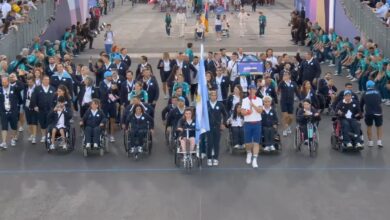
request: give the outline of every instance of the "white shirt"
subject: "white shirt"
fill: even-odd
[[[229,120],[229,121],[232,127],[242,127],[244,122],[243,118],[239,117],[238,117],[235,119],[234,120],[232,115],[230,119]]]
[[[228,71],[232,72],[230,74],[230,81],[234,81],[239,75],[238,73],[238,69],[237,64],[238,66],[238,61],[236,61],[230,60],[228,63],[228,68],[227,66]]]
[[[193,76],[194,74],[192,70],[190,70],[191,72],[190,76],[191,80],[191,84],[193,85],[194,84],[198,84],[198,77],[199,73],[198,75],[197,73],[195,77]],[[195,64],[192,63],[192,64],[195,68],[197,71],[198,74],[199,71],[199,63],[195,65]]]
[[[233,95],[232,105],[232,109],[230,110],[234,110],[235,105],[238,103],[239,103],[241,98],[239,96]]]
[[[222,20],[220,19],[215,19],[215,25],[222,25]]]
[[[84,96],[83,95],[82,105],[87,104],[91,102],[92,102],[92,87],[86,87],[86,90]]]
[[[57,111],[57,114],[59,118],[56,126],[58,128],[65,128],[65,120],[64,116],[65,117],[63,112],[59,111]]]
[[[247,77],[246,79],[246,77],[240,77],[240,84],[243,90],[243,92],[248,92],[248,88],[247,90],[248,87]]]
[[[165,72],[167,72],[171,70],[170,65],[170,60],[166,61],[165,60],[163,61],[164,67],[163,68]]]
[[[215,81],[216,79],[216,83],[218,87],[217,92],[217,100],[219,101],[223,101],[221,86],[222,81],[223,77],[222,75],[220,76],[216,76]]]
[[[263,106],[262,98],[261,100],[258,96],[254,99],[249,99],[249,97],[248,97],[244,99],[243,99],[241,108],[245,110],[251,110],[251,114],[244,116],[244,121],[247,122],[258,122],[262,120],[261,114],[251,107],[250,103],[252,102],[256,107],[260,107]]]
[[[5,1],[2,5],[1,9],[2,11],[3,18],[4,20],[7,16],[7,15],[12,9],[10,4],[6,2]]]
[[[267,56],[266,61],[268,61],[272,63],[272,67],[275,68],[278,63],[277,58],[273,56],[272,57],[268,57]]]
[[[214,103],[211,101],[209,101],[210,105],[211,105],[212,109],[214,109],[217,103],[218,102],[214,102]]]
[[[49,89],[49,86],[46,87],[42,85],[42,87],[45,93],[48,93]]]
[[[92,110],[91,108],[91,112],[94,117],[96,116],[98,110],[96,109],[97,110]]]
[[[114,33],[111,31],[107,31],[105,35],[105,39],[104,43],[107,44],[113,44]]]

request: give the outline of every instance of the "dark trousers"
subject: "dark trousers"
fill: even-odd
[[[274,127],[264,127],[263,125],[263,128],[264,146],[269,146],[274,145],[275,129]]]
[[[146,139],[147,131],[145,130],[132,130],[130,133],[130,146],[132,147],[136,147],[143,146],[144,142],[145,137]]]
[[[48,126],[47,117],[49,113],[50,112],[44,112],[39,111],[38,114],[38,118],[41,129],[46,129]]]
[[[264,35],[265,33],[265,25],[264,24],[260,24],[259,27],[259,35]]]
[[[243,145],[244,143],[244,131],[243,127],[231,127],[232,137],[232,142],[233,146],[238,145]]]
[[[100,140],[101,128],[99,126],[95,127],[86,126],[85,129],[85,142],[88,143],[95,144],[99,144]]]
[[[83,117],[85,113],[88,109],[89,108],[89,104],[85,104],[82,106],[80,106],[80,118],[84,118]]]
[[[343,141],[345,144],[352,141],[357,142],[362,142],[360,138],[360,134],[361,126],[359,122],[355,119],[343,119],[341,120],[342,126]],[[350,134],[352,133],[353,135]]]
[[[199,140],[199,147],[200,153],[204,153],[205,155],[206,151],[206,135],[207,137],[206,133],[204,133],[200,135]]]
[[[9,127],[13,130],[15,131],[17,128],[18,117],[18,113],[16,112],[2,112],[0,116],[1,116],[1,122],[2,130],[4,131],[8,131],[9,129]]]
[[[170,35],[171,26],[169,25],[164,26],[166,27],[166,33],[169,37]]]
[[[207,132],[207,158],[210,159],[218,159],[219,155],[219,150],[220,140],[221,134],[219,126],[217,127],[213,127],[209,129],[211,130]],[[212,155],[212,153],[214,150],[214,155]]]

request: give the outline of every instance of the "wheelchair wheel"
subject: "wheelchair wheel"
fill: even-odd
[[[128,153],[128,132],[127,134],[126,130],[124,130],[123,135],[123,145],[126,153],[127,151]]]
[[[301,143],[302,145],[300,135],[300,129],[298,127],[295,129],[294,142],[294,148],[296,152],[300,151],[301,149]]]
[[[334,133],[333,131],[330,138],[330,140],[332,149],[337,150],[339,150],[339,147],[337,142],[338,142],[335,134]]]
[[[73,127],[70,132],[70,138],[69,136],[70,140],[70,145],[69,143],[70,147],[70,150],[74,150],[75,148],[76,136],[76,132],[74,127]]]
[[[151,155],[152,153],[152,139],[151,134],[149,131],[147,134],[146,142],[146,146],[148,153],[148,155]]]
[[[174,162],[176,167],[180,167],[180,154],[178,153],[178,149],[176,149],[174,153]]]

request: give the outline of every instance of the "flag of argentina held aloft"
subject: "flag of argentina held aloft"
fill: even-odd
[[[200,57],[200,59],[198,75],[198,85],[196,103],[196,138],[196,144],[199,144],[199,138],[201,134],[206,132],[210,130],[208,112],[207,106],[208,96],[208,92],[206,79],[205,72],[205,67],[203,55],[203,43],[201,46]]]

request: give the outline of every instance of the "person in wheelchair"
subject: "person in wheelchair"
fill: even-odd
[[[66,131],[69,130],[70,126],[70,121],[72,118],[72,112],[68,111],[65,105],[66,100],[64,96],[60,96],[57,101],[57,105],[54,107],[53,111],[50,112],[48,116],[49,131],[51,135],[51,140],[49,148],[50,150],[54,150],[55,149],[55,145],[54,145],[57,133],[59,132],[61,136],[62,140],[61,147],[65,150],[67,149],[66,136]]]
[[[271,97],[266,95],[263,99],[263,103],[262,122],[263,136],[264,140],[263,145],[265,146],[264,151],[268,152],[276,150],[275,145],[275,135],[277,130],[278,120],[277,113],[273,107],[272,109],[272,99]]]
[[[153,133],[154,124],[153,119],[149,115],[145,113],[143,107],[139,104],[135,105],[134,104],[134,109],[133,113],[129,115],[126,119],[126,125],[127,125],[126,129],[130,128],[130,147],[131,145],[130,152],[133,153],[136,151],[136,146],[139,153],[143,152],[143,149],[144,141],[149,131]]]
[[[241,112],[241,104],[237,103],[234,107],[232,115],[230,117],[227,121],[227,123],[230,127],[232,136],[232,144],[235,149],[245,148],[244,141],[244,127],[243,129],[244,121],[244,117]]]
[[[361,119],[361,112],[358,100],[353,99],[352,91],[348,90],[344,90],[344,99],[337,105],[336,110],[337,115],[340,117],[341,121],[342,132],[343,138],[343,142],[347,148],[352,148],[353,146],[352,142],[356,144],[356,148],[362,148],[363,141],[361,138],[361,126],[358,120]]]
[[[100,143],[100,139],[102,128],[103,130],[106,125],[107,119],[103,112],[100,108],[100,101],[97,99],[93,99],[90,105],[90,107],[85,113],[83,116],[82,120],[80,122],[80,126],[84,126],[85,144],[85,148],[90,149],[92,145],[93,147],[94,148],[98,148]]]
[[[153,120],[154,118],[154,110],[152,106],[147,103],[143,103],[141,102],[141,98],[138,96],[134,96],[133,98],[132,96],[131,102],[125,109],[123,113],[121,122],[122,126],[122,129],[124,129],[127,127],[126,120],[131,114],[133,114],[135,106],[138,105],[140,105],[143,109],[145,114],[148,114]]]
[[[169,112],[167,118],[166,126],[168,132],[173,131],[175,131],[177,126],[178,121],[183,117],[184,112],[186,108],[185,104],[185,100],[183,97],[179,97],[178,100],[177,107]],[[176,134],[173,136],[177,137]]]
[[[195,149],[195,119],[193,115],[192,109],[188,108],[184,111],[184,113],[183,117],[179,120],[177,126],[177,130],[180,134],[180,140],[181,152],[184,153],[190,153],[188,152],[187,151],[187,147],[186,143],[188,140],[190,145],[189,149],[192,153]]]
[[[201,19],[199,18],[197,21],[195,28],[195,39],[204,39],[205,26],[204,25]]]
[[[299,109],[297,113],[297,119],[296,117],[297,122],[299,125],[300,131],[303,132],[304,136],[305,144],[308,143],[308,133],[307,124],[310,122],[317,125],[320,120],[320,113],[313,106],[312,108],[311,102],[309,99],[305,99],[302,104],[302,108]],[[315,125],[314,129],[316,129]],[[313,131],[316,132],[315,130]]]

